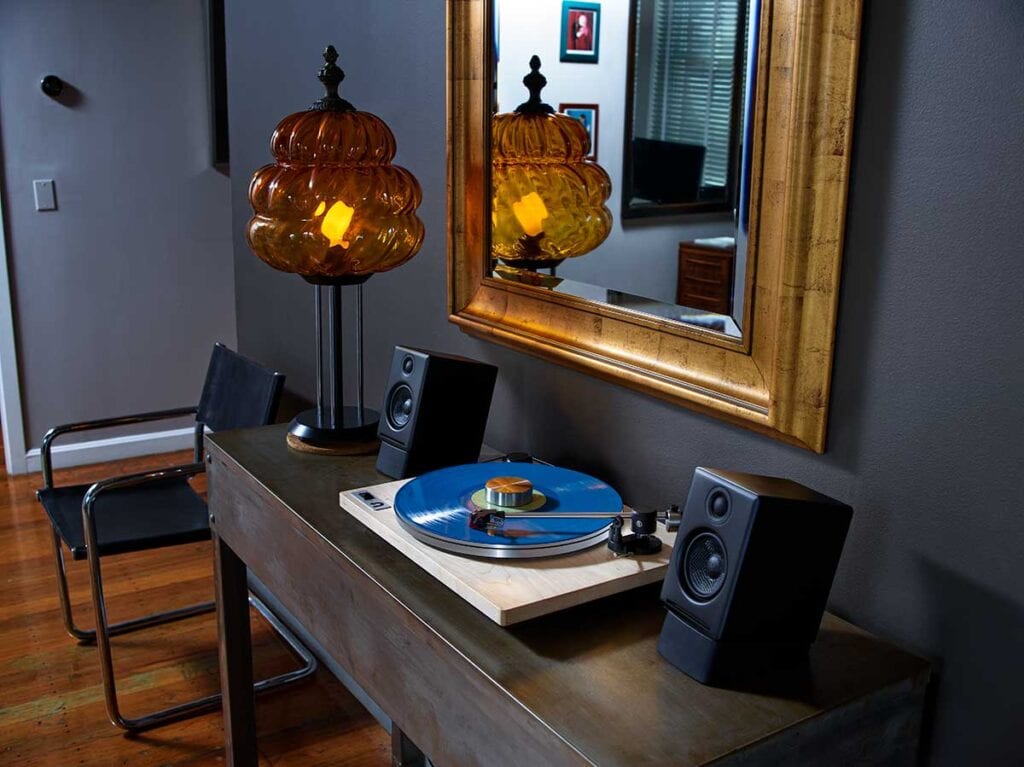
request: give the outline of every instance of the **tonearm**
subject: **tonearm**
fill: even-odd
[[[662,541],[655,535],[658,520],[662,522],[668,532],[675,532],[680,526],[681,512],[676,504],[665,510],[639,511],[625,508],[618,512],[558,512],[518,511],[508,512],[496,509],[478,509],[470,514],[470,526],[479,530],[496,533],[504,529],[507,521],[525,519],[611,519],[608,546],[617,556],[655,554],[662,548]],[[623,535],[622,530],[627,514],[630,520],[631,533]]]

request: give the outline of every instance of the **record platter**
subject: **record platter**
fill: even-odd
[[[409,481],[395,496],[394,507],[399,521],[408,532],[423,543],[455,553],[488,558],[530,558],[561,555],[588,548],[607,540],[612,515],[622,512],[623,503],[618,493],[602,481],[581,473],[545,464],[490,462],[457,466],[428,473]],[[500,526],[473,526],[473,514],[484,509],[505,513],[505,523]],[[565,518],[560,513],[589,513],[606,515],[601,517]],[[529,518],[516,520],[517,514],[533,512]],[[543,518],[544,514],[552,514],[551,520]]]
[[[339,493],[342,508],[421,568],[500,625],[509,625],[661,580],[668,565],[675,536],[671,526],[655,535],[655,518],[664,519],[662,512],[637,512],[624,505],[619,494],[605,482],[582,473],[542,463],[494,461],[456,466],[405,479]],[[638,548],[619,545],[652,540],[658,545]],[[633,535],[621,535],[623,523],[632,523]]]

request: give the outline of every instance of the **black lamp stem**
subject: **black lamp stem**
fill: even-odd
[[[363,298],[362,284],[353,280],[346,282],[314,283],[314,296],[316,316],[316,342],[317,400],[315,409],[298,414],[292,423],[290,434],[300,441],[319,448],[330,448],[373,439],[379,422],[379,413],[364,406]],[[356,289],[355,349],[356,403],[354,407],[344,405],[344,385],[342,318],[342,288],[344,284],[354,285]],[[321,292],[325,287],[328,291],[325,299]]]
[[[317,367],[316,376],[316,428],[324,428],[323,392],[324,370],[322,348],[323,350],[322,311],[321,286],[313,284],[314,294],[316,329],[316,363]]]
[[[357,385],[356,398],[357,422],[359,426],[364,425],[364,388],[363,365],[363,285],[359,283],[357,287],[356,352]]]
[[[341,285],[331,285],[328,289],[330,298],[328,323],[329,331],[329,364],[331,372],[330,407],[329,428],[334,429],[343,428],[343,356],[341,326]]]

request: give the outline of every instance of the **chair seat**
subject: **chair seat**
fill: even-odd
[[[210,539],[209,517],[206,504],[192,489],[185,478],[176,478],[133,487],[109,490],[99,495],[94,506],[100,556],[139,551]],[[90,485],[83,484],[39,490],[38,497],[56,530],[77,561],[87,557],[82,514],[82,501]]]

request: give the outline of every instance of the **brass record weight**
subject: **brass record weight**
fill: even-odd
[[[511,476],[500,476],[488,480],[485,484],[485,495],[487,503],[503,507],[524,507],[533,500],[533,484],[527,479]]]

